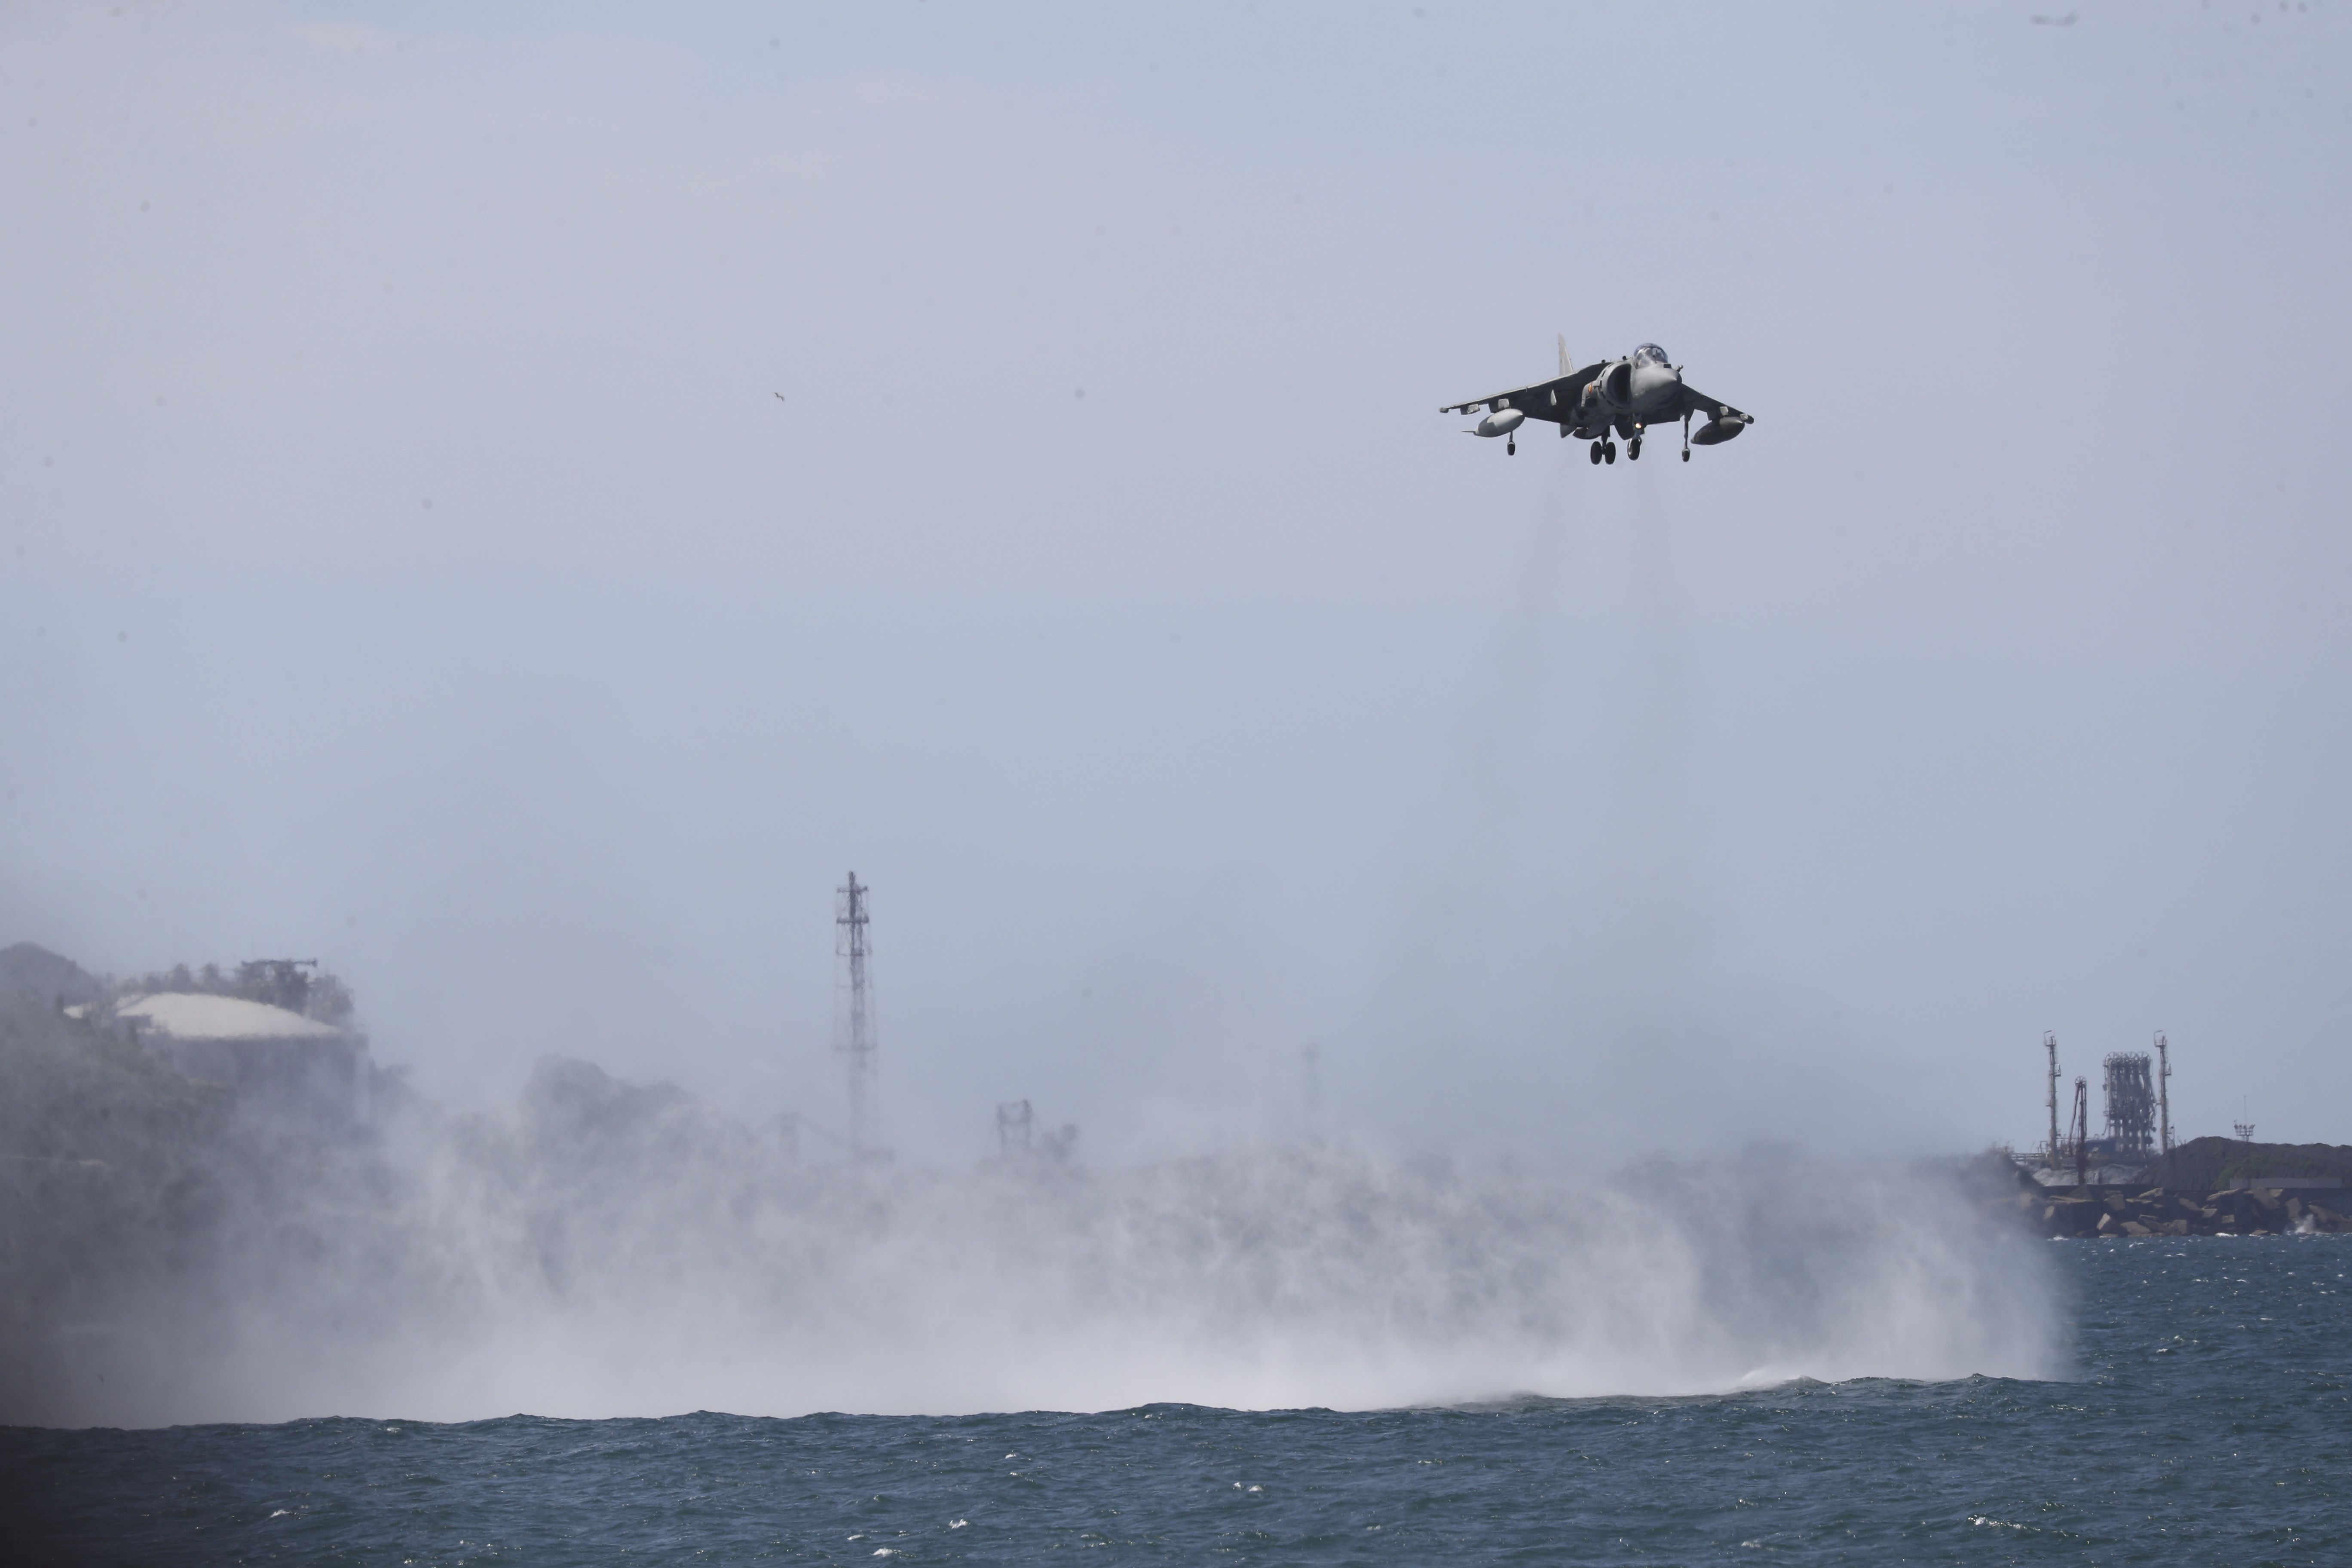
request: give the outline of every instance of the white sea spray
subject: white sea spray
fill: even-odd
[[[1798,1378],[2044,1376],[2055,1368],[2059,1336],[2045,1263],[2034,1247],[1990,1225],[1955,1184],[1924,1175],[1853,1173],[1771,1149],[1705,1164],[1652,1164],[1603,1179],[1530,1174],[1320,1142],[1122,1168],[1021,1159],[963,1169],[798,1164],[778,1140],[675,1090],[626,1086],[582,1063],[549,1061],[512,1114],[457,1116],[416,1103],[350,1145],[279,1134],[205,1176],[211,1194],[171,1274],[126,1274],[91,1321],[48,1341],[58,1369],[34,1419],[133,1425],[353,1414],[454,1420],[516,1413],[593,1416],[715,1409],[768,1415],[1115,1408],[1163,1400],[1238,1407],[1376,1407],[1546,1395],[1685,1394]]]

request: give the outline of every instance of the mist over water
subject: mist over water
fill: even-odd
[[[201,1191],[167,1256],[130,1248],[80,1281],[58,1322],[16,1324],[10,1422],[142,1425],[360,1414],[456,1421],[519,1412],[590,1417],[713,1409],[764,1415],[1115,1408],[1163,1400],[1236,1407],[1380,1407],[1537,1394],[1684,1394],[1800,1378],[2049,1376],[2059,1363],[2052,1294],[2036,1249],[1984,1226],[1954,1184],[1927,1177],[1845,1179],[1785,1152],[1580,1181],[1313,1142],[1115,1170],[1018,1157],[966,1169],[798,1164],[785,1140],[667,1089],[624,1085],[585,1063],[548,1060],[512,1114],[453,1115],[411,1101],[362,1145],[342,1148],[282,1129],[245,1160],[191,1162],[174,1178]]]
[[[1089,1163],[1027,1156],[971,1163],[918,1145],[893,1164],[811,1163],[797,1122],[622,1080],[583,1060],[545,1058],[509,1109],[452,1110],[383,1077],[363,1129],[232,1111],[164,1163],[131,1163],[110,1191],[79,1194],[101,1217],[57,1255],[58,1283],[16,1321],[4,1420],[130,1426],[362,1415],[457,1421],[522,1413],[558,1416],[1105,1410],[1165,1401],[1258,1410],[1711,1392],[1796,1379],[2052,1377],[2062,1366],[2057,1302],[2042,1250],[1989,1222],[1950,1174],[1834,1164],[1775,1145],[1600,1172],[1629,1144],[1677,1145],[1667,1110],[1683,1095],[1720,1128],[1723,1100],[1792,1060],[1772,1046],[1777,998],[1743,979],[1711,927],[1703,816],[1688,797],[1693,701],[1668,508],[1639,469],[1633,516],[1586,517],[1563,486],[1529,517],[1511,608],[1492,633],[1491,677],[1462,693],[1459,749],[1423,834],[1387,851],[1401,886],[1393,1005],[1370,1039],[1454,1081],[1454,1112],[1514,1081],[1474,1053],[1495,1037],[1540,1056],[1542,1092],[1587,1102],[1538,1159],[1440,1127],[1418,1146],[1393,1127],[1335,1133],[1316,1123],[1186,1141],[1215,1153]],[[1177,974],[1185,1006],[1247,1007],[1199,974]],[[1609,1141],[1580,1143],[1601,1106],[1618,1121]]]

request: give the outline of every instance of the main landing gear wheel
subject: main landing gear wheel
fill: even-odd
[[[1600,465],[1603,459],[1603,451],[1602,443],[1597,440],[1591,443],[1590,452],[1590,458],[1591,463],[1596,466]]]
[[[1614,441],[1607,441],[1602,444],[1602,450],[1604,461],[1612,466],[1617,457],[1617,449]]]
[[[1629,441],[1627,448],[1628,460],[1638,460],[1643,445],[1642,438],[1638,435]]]

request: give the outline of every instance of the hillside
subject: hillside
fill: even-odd
[[[2231,1178],[2262,1176],[2339,1177],[2352,1189],[2352,1146],[2319,1144],[2291,1145],[2254,1142],[2208,1135],[2177,1146],[2167,1159],[2159,1160],[2146,1175],[2143,1184],[2206,1194],[2226,1188]]]

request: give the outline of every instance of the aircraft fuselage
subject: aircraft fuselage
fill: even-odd
[[[1601,438],[1613,430],[1619,437],[1629,439],[1649,424],[1678,419],[1683,412],[1683,384],[1679,371],[1667,363],[1638,354],[1631,357],[1603,363],[1580,391],[1571,419],[1562,421],[1570,436],[1585,439]]]

